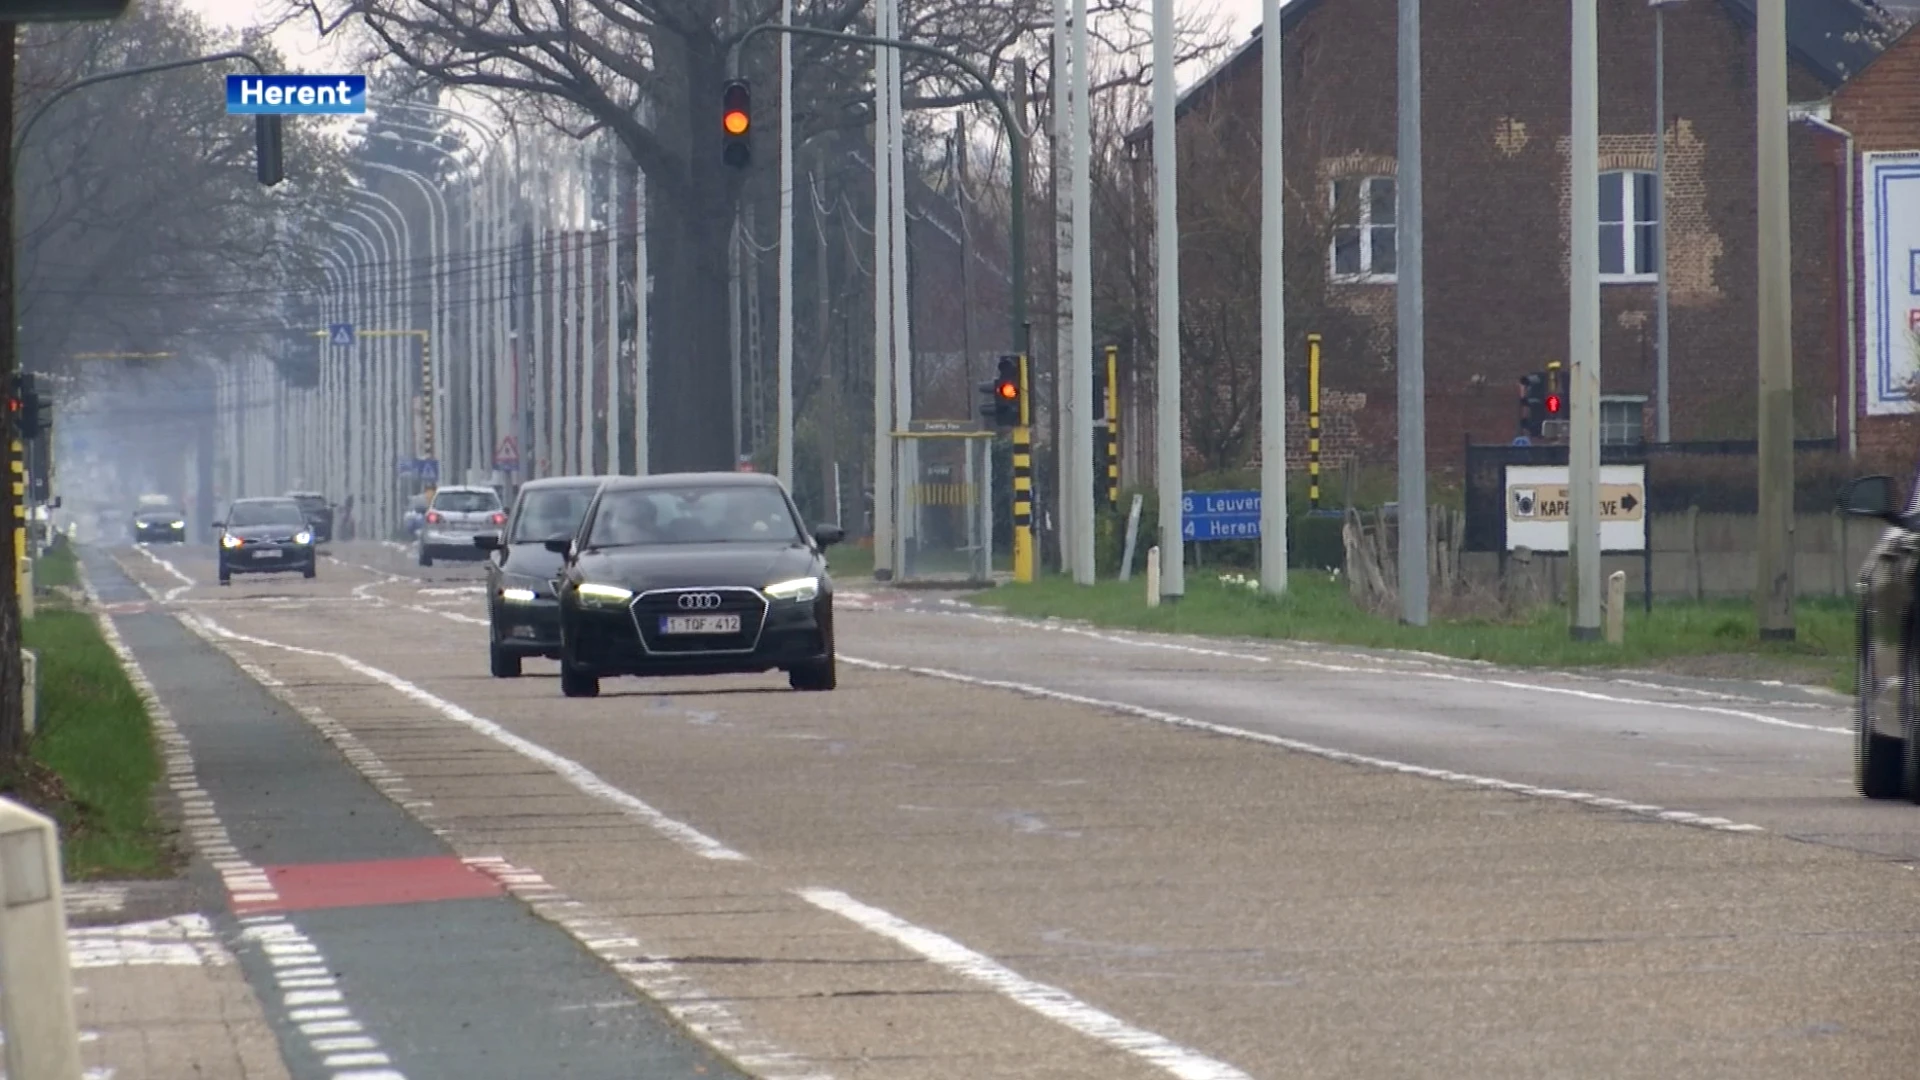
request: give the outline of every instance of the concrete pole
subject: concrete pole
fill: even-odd
[[[780,36],[779,163],[777,343],[776,475],[790,490],[793,484],[794,424],[793,374],[794,352],[794,264],[793,251],[794,213],[793,64],[792,35],[783,32]],[[781,0],[781,20],[784,25],[793,24],[793,0]]]
[[[892,302],[891,265],[890,129],[884,106],[888,47],[874,47],[874,77],[875,89],[873,171],[875,198],[873,218],[874,248],[874,304],[873,526],[872,545],[875,580],[890,581],[894,574],[894,478],[892,325],[890,307]],[[876,2],[876,23],[885,24],[885,2]],[[876,26],[876,36],[886,36],[883,26]]]
[[[1073,528],[1069,536],[1072,576],[1078,585],[1092,585],[1096,582],[1094,466],[1093,455],[1094,421],[1092,365],[1094,351],[1092,322],[1090,216],[1090,141],[1088,0],[1073,0],[1071,123],[1072,141],[1071,186],[1072,347],[1061,370],[1073,372],[1069,435],[1070,463],[1067,504]]]
[[[1425,626],[1429,619],[1427,457],[1425,414],[1422,127],[1422,82],[1420,0],[1399,0],[1398,45],[1398,142],[1396,280],[1398,355],[1398,574],[1402,621],[1410,625]]]
[[[1074,356],[1073,313],[1070,302],[1073,238],[1070,203],[1071,182],[1061,184],[1061,176],[1071,172],[1071,15],[1067,0],[1053,0],[1052,62],[1049,74],[1051,97],[1051,125],[1049,179],[1048,186],[1054,246],[1054,377],[1051,396],[1053,445],[1051,456],[1054,468],[1045,497],[1035,501],[1036,517],[1044,506],[1052,507],[1052,539],[1056,541],[1061,568],[1071,573],[1074,567],[1074,532],[1077,523],[1067,497],[1076,469],[1075,408],[1084,396],[1077,391],[1077,375],[1081,369]]]
[[[499,444],[500,439],[518,428],[510,413],[512,405],[511,385],[513,377],[510,298],[513,291],[512,261],[510,256],[513,234],[513,212],[519,177],[518,159],[519,145],[516,140],[513,148],[514,158],[509,159],[500,151],[498,212],[494,220],[495,231],[490,262],[495,268],[495,283],[491,291],[494,298],[494,364],[487,376],[487,387],[493,402],[493,424],[487,443],[489,453],[484,465],[491,476],[491,449]]]
[[[619,336],[620,312],[618,285],[620,234],[619,228],[623,201],[618,163],[618,144],[611,137],[607,141],[607,176],[604,226],[606,238],[603,285],[607,374],[605,450],[608,474],[622,473],[622,438],[621,373],[623,357]]]
[[[1656,291],[1656,440],[1663,444],[1671,441],[1670,410],[1669,293],[1667,244],[1666,111],[1664,96],[1664,11],[1673,0],[1649,0],[1655,10],[1655,168],[1656,180],[1655,245],[1657,280]]]
[[[1597,0],[1571,0],[1572,28],[1571,70],[1570,219],[1569,393],[1571,401],[1569,537],[1573,565],[1571,634],[1575,640],[1597,640],[1601,635],[1601,559],[1598,502],[1599,447],[1600,325],[1598,262],[1598,115]]]
[[[536,213],[531,223],[533,259],[529,290],[532,308],[525,352],[534,390],[529,399],[534,425],[533,439],[522,450],[521,468],[518,479],[522,482],[545,474],[537,468],[538,459],[549,457],[548,447],[552,440],[551,419],[553,397],[548,390],[547,365],[541,362],[551,356],[551,351],[545,347],[547,325],[549,320],[545,272],[547,235],[544,222],[538,213],[536,204]]]
[[[1184,542],[1182,534],[1183,481],[1181,424],[1181,379],[1179,353],[1179,296],[1177,203],[1176,106],[1174,43],[1176,34],[1174,0],[1153,0],[1153,156],[1156,186],[1157,338],[1156,405],[1156,466],[1159,508],[1160,591],[1170,601],[1184,595]]]
[[[561,475],[567,472],[565,461],[566,428],[562,330],[565,311],[562,288],[564,264],[564,229],[554,229],[553,187],[549,182],[543,190],[540,208],[547,232],[550,261],[547,277],[548,301],[548,345],[547,362],[548,428],[546,449],[547,463],[545,475]]]
[[[1788,127],[1785,0],[1759,0],[1757,7],[1757,108],[1759,255],[1759,542],[1756,596],[1759,629],[1763,640],[1791,640],[1795,637],[1794,534],[1793,391]]]
[[[913,377],[906,200],[908,191],[904,158],[903,57],[900,50],[888,49],[887,105],[891,135],[889,198],[891,218],[889,235],[892,245],[892,311],[895,418],[896,428],[907,429],[913,417]],[[920,506],[907,495],[919,481],[917,442],[906,440],[899,450],[899,464],[896,470],[895,523],[896,573],[905,577],[913,571],[908,561],[909,545],[918,541]],[[900,30],[899,0],[886,0],[889,37],[898,37]]]
[[[594,335],[595,328],[592,235],[593,222],[591,153],[589,141],[581,140],[579,192],[579,294],[581,299],[578,336],[581,359],[579,389],[580,442],[578,455],[580,472],[590,474],[599,472],[595,458],[596,390],[601,360]]]
[[[635,356],[634,379],[635,412],[634,423],[635,475],[647,475],[649,470],[650,432],[649,400],[650,386],[650,313],[648,289],[649,274],[647,184],[644,172],[635,168],[635,254],[634,258],[635,328]]]
[[[1261,513],[1260,576],[1262,588],[1271,595],[1285,594],[1288,584],[1285,357],[1286,347],[1284,288],[1284,209],[1283,38],[1280,0],[1264,0],[1262,29],[1261,238]]]

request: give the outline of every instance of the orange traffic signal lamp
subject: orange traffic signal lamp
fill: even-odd
[[[731,80],[724,86],[722,104],[723,162],[734,169],[745,169],[751,162],[750,132],[751,128],[751,94],[749,84],[743,80]]]

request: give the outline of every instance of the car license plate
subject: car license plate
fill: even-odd
[[[738,634],[742,628],[739,614],[719,614],[714,615],[680,616],[664,616],[660,618],[660,633],[673,635],[688,634]]]
[[[255,559],[277,559],[282,557],[283,551],[276,549],[267,549],[254,552]]]

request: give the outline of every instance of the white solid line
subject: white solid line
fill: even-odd
[[[1852,728],[1800,723],[1744,710],[1682,702],[1641,699],[1509,679],[1465,675],[1410,667],[1364,666],[1224,650],[1108,633],[1077,626],[968,611],[954,612],[927,612],[934,615],[960,616],[999,625],[1015,625],[1032,629],[1081,636],[1113,644],[1262,663],[1274,663],[1327,672],[1381,676],[1405,676],[1489,686],[1577,698],[1620,705],[1657,708],[1724,716],[1764,725],[1829,734],[1852,735]],[[1542,674],[1573,678],[1571,673],[1543,670]]]
[[[322,1064],[328,1067],[367,1066],[390,1065],[392,1060],[382,1052],[364,1052],[362,1053],[344,1053],[329,1055],[323,1059]]]
[[[188,625],[199,624],[208,633],[232,641],[333,660],[352,671],[372,679],[532,761],[546,766],[585,794],[613,804],[683,848],[706,859],[747,862],[747,857],[683,822],[673,819],[644,801],[602,779],[585,766],[507,730],[499,724],[479,716],[396,675],[340,653],[295,646],[235,632],[203,616],[187,615],[181,617]]]
[[[914,674],[976,686],[1004,690],[1126,714],[1174,726],[1258,742],[1335,761],[1480,788],[1502,790],[1531,797],[1571,802],[1603,809],[1623,811],[1660,820],[1730,832],[1762,832],[1761,826],[1647,805],[1625,803],[1586,792],[1567,791],[1424,766],[1338,750],[1277,735],[1219,724],[1128,703],[1096,698],[1018,682],[987,679],[939,669],[892,664],[840,654],[839,661],[870,669]]]
[[[1252,1080],[1246,1073],[1147,1031],[1135,1027],[1076,998],[1061,989],[1027,979],[990,958],[936,932],[908,922],[836,890],[811,888],[797,890],[798,895],[821,909],[837,914],[869,931],[889,939],[952,972],[989,987],[1013,1001],[1083,1035],[1146,1060],[1181,1080]]]
[[[373,1039],[362,1036],[345,1036],[341,1037],[324,1037],[311,1040],[311,1045],[316,1051],[324,1053],[377,1049],[377,1044]]]

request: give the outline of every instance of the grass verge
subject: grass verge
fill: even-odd
[[[1544,608],[1521,620],[1435,620],[1426,628],[1413,627],[1365,613],[1351,604],[1344,584],[1319,573],[1293,572],[1286,597],[1270,598],[1242,586],[1222,584],[1216,574],[1189,571],[1186,595],[1177,603],[1146,607],[1143,581],[1104,582],[1085,588],[1055,575],[1029,585],[1007,585],[973,595],[972,602],[1021,615],[1076,619],[1107,626],[1204,635],[1292,639],[1364,647],[1412,650],[1515,666],[1558,667],[1638,667],[1734,678],[1793,679],[1852,692],[1853,609],[1845,599],[1803,601],[1797,609],[1797,640],[1790,643],[1761,642],[1750,602],[1656,603],[1649,615],[1633,604],[1626,614],[1624,641],[1620,646],[1572,641],[1564,608]]]
[[[32,566],[36,591],[59,587],[80,588],[77,557],[71,545],[62,542],[49,547],[41,557],[33,561]]]
[[[172,871],[172,851],[153,796],[163,771],[146,707],[91,615],[47,603],[24,626],[25,645],[36,652],[39,664],[37,726],[25,766],[12,775],[0,777],[0,789],[53,816],[60,825],[65,873],[68,879],[153,877]]]

